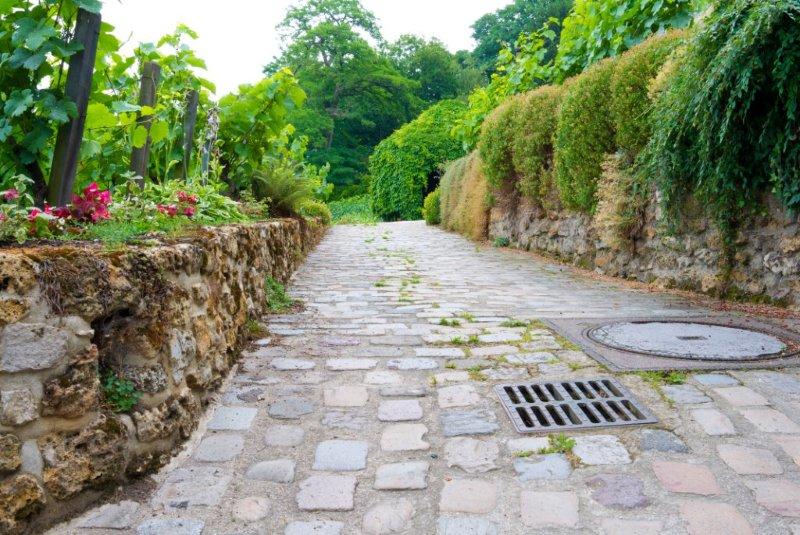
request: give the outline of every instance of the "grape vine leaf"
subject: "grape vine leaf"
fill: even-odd
[[[134,129],[131,143],[134,148],[140,148],[144,147],[148,136],[148,131],[143,125],[139,125]]]
[[[93,103],[88,106],[87,112],[86,127],[89,129],[113,127],[117,125],[117,118],[108,109],[103,103]]]
[[[23,90],[13,91],[6,102],[4,107],[4,111],[6,115],[13,117],[21,115],[32,105],[34,100],[32,91],[28,88]]]
[[[167,122],[162,120],[158,120],[153,122],[150,132],[152,142],[156,143],[164,139],[168,136],[169,132],[169,126]]]
[[[102,4],[100,0],[72,0],[75,5],[80,8],[93,13],[97,13],[101,12]]]

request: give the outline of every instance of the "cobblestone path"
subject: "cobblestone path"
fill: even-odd
[[[55,533],[121,533],[110,526],[141,534],[374,534],[389,533],[457,535],[594,533],[617,534],[800,534],[800,381],[795,370],[690,374],[685,385],[653,387],[636,373],[617,376],[661,419],[657,426],[570,433],[576,443],[569,453],[539,453],[552,445],[546,437],[516,434],[492,390],[492,384],[524,378],[563,379],[610,374],[534,321],[547,317],[674,315],[685,313],[688,307],[675,297],[636,292],[588,279],[520,253],[479,247],[463,239],[417,222],[334,228],[296,275],[289,290],[306,304],[304,312],[266,318],[271,336],[249,350],[191,447],[175,462],[156,476],[159,488],[147,499],[103,506],[51,531]]]

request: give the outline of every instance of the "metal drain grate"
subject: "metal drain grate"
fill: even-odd
[[[639,425],[658,422],[656,418],[630,394],[628,390],[614,378],[601,378],[588,380],[570,381],[553,381],[508,385],[496,385],[494,388],[517,431],[521,433],[550,432],[568,429],[578,429],[617,426]]]

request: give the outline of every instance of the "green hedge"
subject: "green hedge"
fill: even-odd
[[[552,181],[554,142],[554,135],[558,122],[558,112],[564,90],[563,86],[544,86],[522,96],[520,111],[514,122],[516,132],[512,139],[512,160],[518,178],[517,189],[526,197],[535,199],[543,197],[546,193],[545,189]]]
[[[653,103],[648,93],[653,79],[657,76],[664,63],[677,47],[686,40],[686,32],[674,31],[664,35],[653,37],[619,57],[611,82],[611,94],[610,105],[616,131],[616,143],[630,164],[646,145],[651,135],[651,119],[650,114]]]
[[[441,222],[440,213],[440,188],[437,188],[426,196],[423,203],[423,217],[427,224],[432,225],[437,225]]]
[[[416,119],[400,128],[377,146],[369,161],[370,189],[375,214],[385,220],[420,219],[424,196],[441,163],[453,160],[464,154],[459,142],[449,135],[455,120],[465,112],[466,104],[455,100],[445,100],[429,108]]]
[[[611,92],[611,80],[616,64],[616,59],[607,59],[595,64],[582,74],[572,79],[565,91],[560,111],[555,144],[555,179],[561,200],[566,208],[592,212],[596,204],[597,183],[602,173],[602,164],[607,154],[615,152],[615,127],[610,108]]]
[[[512,151],[512,144],[514,137],[517,133],[515,122],[515,117],[520,113],[520,96],[512,96],[490,113],[484,121],[478,143],[478,152],[483,163],[483,170],[486,178],[492,186],[498,188],[506,181],[511,181],[515,180]]]

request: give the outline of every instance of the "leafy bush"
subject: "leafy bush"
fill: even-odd
[[[426,196],[423,203],[423,216],[427,224],[432,225],[437,225],[441,223],[440,212],[440,188],[437,188]]]
[[[465,109],[465,104],[454,100],[445,100],[429,108],[416,119],[400,128],[377,146],[369,161],[370,189],[375,214],[385,220],[416,219],[420,217],[424,195],[438,184],[438,170],[441,163],[455,159],[462,154],[460,144],[449,135],[455,120]]]
[[[142,395],[133,382],[125,378],[119,376],[113,372],[107,372],[103,378],[101,384],[104,396],[105,402],[112,411],[119,413],[126,413],[131,411],[138,402]]]
[[[594,65],[585,72],[571,80],[566,89],[561,106],[556,133],[555,164],[555,179],[561,200],[567,208],[591,212],[596,205],[595,192],[602,170],[601,166],[607,154],[615,151],[615,131],[610,109],[611,92],[610,83],[616,65],[614,60],[608,59]]]
[[[556,61],[556,72],[555,79],[558,83],[569,77],[580,73],[596,62],[605,58],[615,56],[643,41],[651,35],[675,28],[685,28],[692,22],[693,16],[706,5],[706,0],[576,0],[570,14],[564,19]]]
[[[647,184],[628,169],[623,169],[618,154],[607,157],[603,165],[603,173],[598,185],[597,196],[598,202],[594,217],[594,224],[600,238],[603,242],[615,250],[629,250],[644,222],[644,211],[646,207],[649,191]]]
[[[302,216],[308,218],[318,218],[325,225],[331,224],[332,219],[332,215],[328,206],[322,201],[315,199],[310,199],[303,202],[299,207],[299,211]]]
[[[256,198],[267,202],[272,213],[279,216],[291,216],[300,215],[300,207],[314,199],[315,191],[315,186],[312,180],[302,176],[297,176],[292,169],[283,165],[279,165],[269,168],[263,168],[255,173],[253,177],[252,189]]]
[[[796,0],[721,0],[702,28],[691,40],[655,108],[653,136],[644,153],[644,172],[655,180],[663,194],[667,209],[675,216],[687,194],[695,194],[725,228],[734,227],[738,219],[758,205],[764,192],[774,190],[789,209],[800,210],[800,144],[798,140],[800,125],[800,6]]]
[[[515,127],[515,120],[520,112],[520,99],[515,96],[507,99],[492,112],[487,117],[483,124],[478,144],[478,150],[483,166],[483,172],[490,185],[496,188],[501,187],[506,182],[512,183],[516,180],[512,157],[512,145],[516,134]]]
[[[473,152],[469,155],[453,162],[448,165],[440,185],[440,210],[441,226],[446,229],[456,231],[475,239],[481,239],[487,236],[489,206],[487,202],[489,195],[489,185],[482,172],[482,164],[477,153]]]
[[[544,86],[524,95],[520,100],[520,110],[514,120],[514,135],[511,140],[512,144],[512,160],[517,177],[517,190],[530,199],[542,199],[546,194],[546,188],[552,183],[554,142],[554,135],[557,126],[558,110],[563,94],[563,88],[559,86]]]
[[[611,80],[611,95],[610,106],[616,129],[616,146],[625,153],[630,163],[646,145],[651,133],[650,113],[653,105],[648,93],[652,82],[670,55],[685,40],[686,34],[680,31],[674,31],[669,33],[652,37],[641,44],[622,54],[619,58]]]
[[[331,211],[334,223],[339,224],[372,224],[377,223],[378,219],[374,214],[371,207],[371,196],[364,194],[329,202],[328,205]]]

